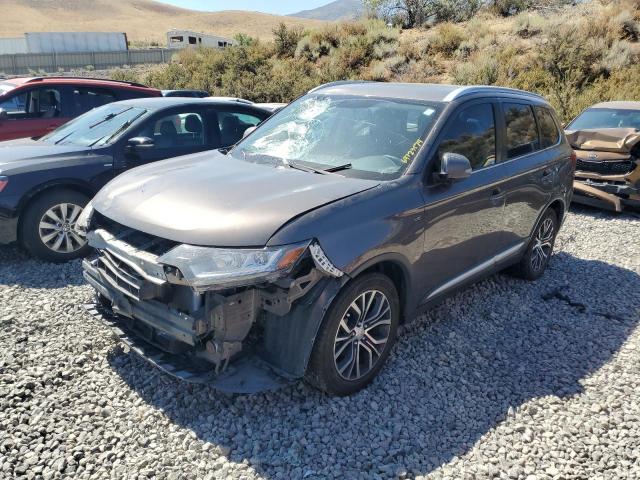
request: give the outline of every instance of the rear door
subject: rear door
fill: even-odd
[[[78,86],[69,87],[69,100],[74,116],[82,115],[88,111],[103,105],[117,101],[114,91],[110,89]]]
[[[0,140],[6,140],[29,137],[41,137],[70,120],[74,115],[69,102],[68,87],[56,85],[27,89],[17,92],[1,103],[0,107],[7,112],[7,116],[0,121]]]
[[[445,184],[428,180],[425,189],[425,250],[421,261],[424,266],[425,301],[430,300],[472,279],[491,267],[493,258],[505,250],[506,242],[503,226],[506,174],[502,169],[499,146],[501,137],[498,104],[488,100],[479,100],[463,104],[451,115],[439,139],[437,151],[431,171],[439,171],[439,161],[443,154],[449,152],[465,155],[470,161],[473,170],[470,177]]]
[[[501,104],[501,114],[505,125],[506,133],[502,147],[505,160],[504,167],[508,174],[508,180],[505,186],[506,199],[505,203],[504,228],[510,245],[520,244],[528,238],[540,214],[549,201],[558,177],[558,170],[561,164],[561,159],[554,156],[554,147],[560,143],[560,133],[549,110],[545,107],[517,100],[504,100]]]

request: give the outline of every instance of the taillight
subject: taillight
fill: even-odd
[[[570,158],[573,170],[575,171],[577,164],[577,155],[575,151],[573,149],[571,152]]]
[[[9,182],[9,180],[8,178],[4,176],[0,176],[0,192],[2,192]]]

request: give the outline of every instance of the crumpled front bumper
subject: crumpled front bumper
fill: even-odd
[[[276,372],[273,368],[250,351],[244,352],[232,361],[223,372],[217,374],[214,367],[211,363],[196,356],[191,327],[193,320],[187,315],[173,312],[161,302],[147,301],[137,301],[124,295],[101,274],[94,261],[83,260],[84,277],[111,306],[106,306],[100,301],[85,306],[88,312],[112,330],[116,339],[132,352],[138,355],[156,367],[174,377],[187,382],[210,385],[218,390],[229,393],[256,393],[262,391],[278,389],[291,383],[294,379],[286,377]]]
[[[640,161],[636,161],[636,168],[626,173],[601,173],[594,171],[576,170],[574,184],[574,202],[597,207],[605,208],[619,212],[623,211],[625,207],[640,208]],[[606,160],[598,163],[604,164]]]

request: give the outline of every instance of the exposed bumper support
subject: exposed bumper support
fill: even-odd
[[[176,378],[190,383],[205,384],[224,392],[249,394],[278,389],[290,384],[294,381],[277,374],[264,362],[254,355],[247,355],[235,361],[221,375],[216,375],[211,363],[196,358],[188,354],[170,354],[140,339],[138,335],[127,327],[125,320],[97,304],[89,304],[84,306],[94,318],[99,320],[111,329],[115,338],[133,352],[159,369]]]

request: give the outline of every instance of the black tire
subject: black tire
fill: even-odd
[[[84,208],[89,200],[87,196],[77,191],[65,189],[58,189],[43,193],[34,199],[26,209],[20,223],[20,237],[22,245],[27,249],[29,253],[38,258],[49,262],[60,263],[85,256],[90,248],[85,244],[78,248],[73,248],[80,244],[68,229],[72,229],[79,214],[75,215],[75,220],[71,222],[63,222],[62,228],[67,230],[67,236],[70,237],[72,251],[67,251],[67,241],[63,233],[63,243],[59,246],[60,250],[54,249],[58,236],[51,240],[49,246],[42,239],[57,232],[53,230],[40,230],[40,224],[47,212],[59,205],[68,204]],[[51,225],[59,223],[52,218],[46,218]],[[69,213],[69,219],[72,218],[73,207]]]
[[[358,278],[347,284],[334,300],[324,318],[314,345],[305,378],[310,384],[331,395],[342,396],[353,394],[368,385],[383,366],[395,341],[400,315],[400,308],[398,294],[393,282],[385,275],[378,273],[370,273]],[[370,316],[362,315],[370,320],[353,329],[351,334],[347,334],[342,322],[344,316],[346,323],[359,324],[351,304],[363,298],[371,305],[369,309]],[[367,370],[349,379],[349,364],[353,373],[354,368]],[[388,314],[380,314],[385,308],[384,298],[390,308]],[[382,340],[387,335],[384,345],[373,342]],[[346,365],[341,374],[338,365]],[[362,352],[362,360],[356,352]],[[336,358],[335,353],[342,351]],[[349,361],[357,358],[357,364],[353,361]],[[376,346],[375,350],[371,349],[372,345]],[[375,323],[380,325],[372,327]],[[348,338],[352,340],[340,340]]]
[[[558,221],[556,213],[552,209],[548,209],[543,215],[537,224],[535,228],[530,242],[525,253],[518,264],[512,267],[509,272],[513,275],[526,280],[533,281],[539,279],[544,273],[552,255],[556,237],[558,232]],[[546,232],[546,225],[551,225],[552,230],[548,235]],[[540,257],[540,247],[545,255],[547,256],[543,258]],[[545,244],[548,243],[548,247],[541,247],[543,239]]]

